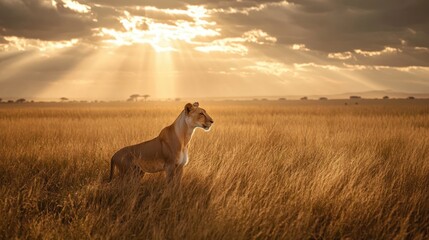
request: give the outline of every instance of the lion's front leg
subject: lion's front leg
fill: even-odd
[[[177,184],[180,184],[182,179],[183,171],[183,169],[184,165],[178,165],[175,169],[175,174],[174,179],[175,177],[175,182],[177,182]]]
[[[166,174],[167,182],[170,183],[173,181],[175,174],[175,165],[173,164],[169,164],[165,166],[165,170]]]
[[[183,173],[183,165],[182,165],[168,164],[165,169],[166,173],[167,181],[169,183],[175,183],[180,184]]]

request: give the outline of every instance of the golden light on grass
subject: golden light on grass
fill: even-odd
[[[164,127],[175,119],[185,103],[172,102],[166,103],[147,102],[136,104],[117,103],[95,104],[44,104],[0,105],[0,212],[0,238],[52,238],[61,239],[104,238],[175,239],[344,239],[427,239],[429,223],[429,133],[427,100],[360,100],[359,105],[344,105],[344,101],[301,101],[213,102],[201,103],[215,120],[214,128],[208,133],[196,132],[191,143],[189,164],[185,168],[183,184],[179,190],[168,186],[161,174],[148,174],[142,179],[132,178],[106,183],[110,157],[118,148],[153,138]]]

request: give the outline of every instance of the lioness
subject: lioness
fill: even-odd
[[[189,103],[185,105],[184,109],[173,123],[163,129],[157,137],[151,140],[134,145],[128,146],[121,149],[114,154],[111,160],[110,182],[114,176],[115,167],[118,168],[120,175],[124,175],[128,171],[133,168],[139,169],[144,176],[144,173],[152,173],[165,171],[168,183],[175,179],[180,182],[183,170],[183,166],[187,164],[188,160],[188,146],[195,128],[202,128],[208,131],[214,122],[204,109],[200,108],[198,101],[193,104]]]

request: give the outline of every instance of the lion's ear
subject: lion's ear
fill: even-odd
[[[191,103],[187,103],[184,108],[184,109],[187,115],[191,110],[192,110],[193,106]]]
[[[194,102],[193,105],[195,108],[199,107],[199,103],[198,102]]]

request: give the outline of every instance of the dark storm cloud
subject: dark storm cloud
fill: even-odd
[[[97,20],[97,22],[92,24],[94,27],[98,27],[99,28],[103,27],[106,28],[121,29],[124,27],[123,26],[118,19],[118,15],[120,15],[120,14],[119,10],[114,7],[110,6],[100,6],[96,5],[98,6],[92,6],[91,9]]]
[[[91,34],[91,20],[87,17],[63,7],[61,3],[58,3],[57,8],[48,5],[44,2],[39,0],[18,0],[16,1],[0,0],[0,26],[1,34],[5,36],[14,36],[45,40],[66,40],[66,39],[83,37]]]
[[[429,65],[429,49],[424,49],[420,50],[409,47],[404,47],[393,52],[372,52],[373,56],[360,54],[353,51],[344,53],[342,55],[350,57],[341,59],[339,58],[329,57],[329,53],[321,51],[316,51],[294,50],[291,46],[285,45],[251,45],[247,44],[249,48],[249,57],[257,57],[259,53],[263,53],[265,58],[274,61],[290,65],[296,64],[311,63],[322,65],[333,65],[341,67],[345,64],[352,65],[384,66],[398,67],[419,66],[424,67]]]
[[[308,40],[304,40],[310,48],[318,49],[326,51],[333,51],[331,50],[344,51],[354,49],[379,50],[384,48],[384,46],[392,46],[397,47],[401,45],[401,39],[413,43],[417,43],[419,38],[427,38],[429,31],[429,16],[426,11],[429,7],[429,2],[423,0],[401,1],[396,0],[382,1],[341,1],[333,0],[328,2],[329,9],[325,9],[311,1],[296,1],[294,11],[291,12],[292,19],[292,23],[307,29],[311,29]],[[316,13],[312,13],[307,9],[319,9],[324,11]],[[429,41],[421,42],[422,46],[428,46]],[[322,41],[315,41],[311,39],[319,39]]]
[[[299,43],[304,44],[310,49],[328,52],[341,52],[355,49],[376,50],[381,50],[386,46],[398,47],[402,44],[401,40],[407,41],[411,46],[429,47],[429,15],[426,11],[429,7],[429,1],[422,0],[402,1],[397,0],[373,1],[353,1],[327,0],[323,1],[291,0],[288,5],[282,7],[269,5],[261,11],[251,11],[249,15],[217,13],[220,24],[238,28],[259,28],[278,38],[278,43],[288,44]]]

